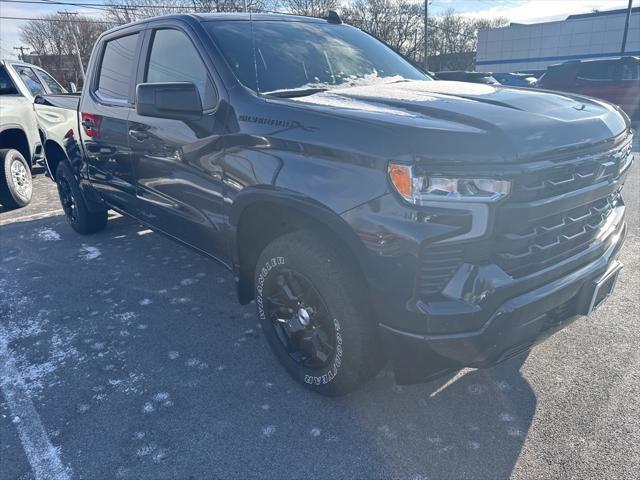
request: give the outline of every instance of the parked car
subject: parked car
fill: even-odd
[[[55,143],[45,158],[70,226],[83,235],[105,229],[108,209],[117,210],[221,263],[235,274],[241,304],[254,300],[263,331],[274,353],[296,380],[321,394],[338,395],[352,390],[374,375],[387,358],[393,362],[397,383],[412,383],[467,367],[486,367],[528,350],[531,346],[596,307],[610,295],[621,265],[616,258],[625,236],[624,205],[620,192],[632,160],[630,119],[607,102],[555,93],[432,80],[376,39],[331,17],[327,20],[274,14],[193,14],[150,19],[109,30],[98,39],[87,70],[87,84],[72,110],[69,97],[44,96],[35,108],[67,110],[70,120],[46,140]]]
[[[508,86],[525,87],[535,87],[538,79],[534,76],[524,73],[493,73],[492,77],[493,76],[500,84]]]
[[[459,71],[443,71],[439,72],[435,72],[435,78],[439,80],[461,81],[464,82],[477,83],[493,85],[499,85],[499,82],[494,78],[490,72],[481,72]]]
[[[604,99],[619,106],[634,120],[640,120],[640,57],[634,56],[623,57],[599,60],[572,61],[557,65],[550,66],[538,82],[538,87],[545,89],[575,93]]]
[[[66,91],[52,76],[39,67],[18,61],[2,60],[0,64],[0,202],[4,207],[15,208],[25,206],[30,202],[32,194],[32,167],[38,162],[44,160],[44,153],[42,145],[42,136],[39,130],[33,106],[34,97],[39,94],[62,93]]]

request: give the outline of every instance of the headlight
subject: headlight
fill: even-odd
[[[485,178],[467,178],[447,177],[423,174],[417,174],[413,166],[394,163],[389,163],[388,172],[391,182],[398,193],[407,201],[416,205],[422,205],[427,202],[436,201],[494,202],[505,196],[510,192],[511,182],[503,180],[497,180]]]

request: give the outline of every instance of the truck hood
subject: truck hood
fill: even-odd
[[[488,154],[494,162],[522,161],[566,152],[586,149],[608,142],[629,128],[626,118],[613,105],[590,98],[553,92],[450,81],[411,81],[358,87],[340,88],[294,100],[324,110],[330,110],[332,114],[395,127],[402,126],[414,130],[413,134],[429,139],[428,146],[423,143],[424,152],[449,161],[454,159],[448,157],[453,154],[459,162],[472,158],[478,160]]]

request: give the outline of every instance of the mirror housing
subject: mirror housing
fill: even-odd
[[[136,90],[136,110],[139,115],[143,116],[181,120],[198,120],[202,118],[203,110],[199,93],[197,87],[191,82],[170,82],[165,83],[146,83],[138,84]]]
[[[75,83],[73,82],[69,82],[69,91],[72,93],[77,93],[77,87]]]

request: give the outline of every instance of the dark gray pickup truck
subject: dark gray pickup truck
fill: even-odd
[[[107,225],[107,209],[115,209],[221,263],[235,273],[240,303],[254,302],[270,348],[295,379],[327,396],[346,393],[368,379],[388,360],[392,361],[399,384],[424,380],[467,366],[486,367],[530,349],[532,345],[597,307],[611,293],[622,264],[615,260],[625,236],[623,183],[632,161],[630,119],[617,107],[598,100],[550,92],[455,82],[435,81],[374,38],[341,22],[335,14],[323,19],[267,14],[205,14],[162,17],[120,27],[101,35],[94,49],[80,100],[51,96],[39,97],[36,107],[59,117],[48,129],[45,147],[48,169],[58,185],[61,202],[71,226],[82,235],[99,231]]]

